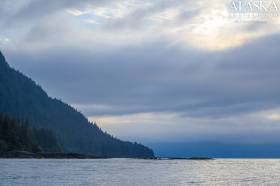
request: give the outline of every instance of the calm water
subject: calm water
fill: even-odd
[[[147,160],[118,159],[100,160],[0,160],[0,186],[7,186],[23,185],[32,186],[58,186],[62,185],[69,186],[77,186],[81,185],[86,186],[156,186],[206,185],[280,185],[280,160],[269,160],[221,159],[210,161],[170,160],[163,160],[159,161]]]

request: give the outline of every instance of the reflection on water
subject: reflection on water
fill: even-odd
[[[162,161],[148,160],[120,159],[96,160],[8,160],[0,159],[0,186],[26,185],[31,186],[58,186],[63,185],[67,186],[71,185],[76,186],[86,186],[90,185],[95,186],[167,186],[177,185],[175,186],[186,185],[280,185],[280,160],[260,160],[252,159],[248,160],[242,159],[222,159],[206,161],[174,160],[160,160]]]

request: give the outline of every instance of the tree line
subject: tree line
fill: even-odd
[[[40,130],[35,128],[29,127],[28,121],[22,121],[12,118],[5,114],[0,113],[0,152],[17,151],[27,151],[36,153],[39,152],[60,152],[61,148],[57,141],[55,136],[50,130],[41,128]]]

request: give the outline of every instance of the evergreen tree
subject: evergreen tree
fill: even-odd
[[[0,152],[14,151],[15,150],[19,151],[40,152],[40,151],[47,152],[60,152],[61,150],[53,133],[46,129],[35,129],[29,128],[26,121],[22,122],[18,120],[13,119],[5,114],[0,114]]]

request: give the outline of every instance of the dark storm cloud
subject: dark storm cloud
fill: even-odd
[[[240,47],[223,51],[210,52],[191,49],[182,49],[178,46],[168,46],[165,42],[143,44],[137,47],[129,47],[99,52],[89,49],[65,48],[43,51],[37,54],[14,54],[8,57],[13,65],[30,75],[41,84],[54,96],[60,97],[73,104],[86,105],[83,110],[87,115],[110,114],[123,114],[143,112],[177,112],[187,116],[223,117],[227,115],[248,113],[277,107],[280,103],[280,89],[277,85],[279,81],[280,67],[278,56],[280,51],[279,44],[280,39],[279,35],[269,36]],[[106,110],[98,110],[94,105],[105,105],[110,107]]]

